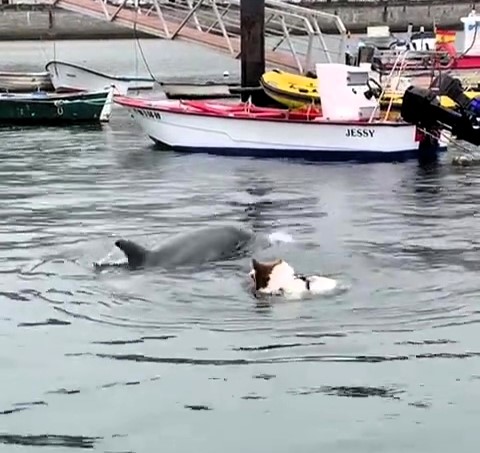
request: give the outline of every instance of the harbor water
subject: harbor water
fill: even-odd
[[[480,414],[480,343],[479,339],[480,243],[479,212],[480,168],[453,168],[446,158],[434,167],[420,168],[416,162],[398,164],[338,165],[180,154],[156,149],[121,108],[116,107],[109,125],[62,128],[0,128],[0,451],[58,453],[87,449],[108,453],[195,452],[306,453],[324,451],[332,453],[414,452],[431,453],[469,452],[478,440],[475,424]],[[151,247],[175,233],[223,223],[236,224],[262,235],[276,234],[290,239],[255,251],[256,259],[284,258],[301,273],[319,273],[339,279],[345,290],[331,296],[298,301],[257,301],[246,288],[250,257],[186,274],[153,269],[135,273],[122,269],[94,272],[93,261],[121,258],[112,245],[121,236]],[[6,43],[1,44],[3,70],[40,70],[50,58],[82,63],[102,71],[145,74],[145,68],[137,69],[138,51],[130,41]],[[226,70],[236,77],[239,62],[187,44],[145,40],[143,49],[151,71],[160,78],[221,78]]]

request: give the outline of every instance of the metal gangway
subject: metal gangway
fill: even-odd
[[[51,0],[51,6],[115,23],[151,35],[170,40],[177,39],[195,43],[227,53],[237,60],[240,56],[240,0],[55,0]],[[344,62],[347,39],[347,31],[341,19],[335,15],[287,3],[280,0],[265,0],[265,58],[268,66],[305,73],[309,70],[313,70],[317,62]]]

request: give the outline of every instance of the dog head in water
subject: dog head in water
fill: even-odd
[[[282,259],[278,259],[274,261],[266,262],[260,262],[256,259],[252,259],[252,268],[248,275],[252,281],[254,291],[259,293],[272,294],[281,293],[284,286],[289,284],[289,283],[294,277],[294,271],[292,267]]]

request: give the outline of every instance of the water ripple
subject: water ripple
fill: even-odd
[[[150,435],[159,432],[168,451],[176,448],[167,442],[179,433],[175,413],[186,420],[216,417],[227,410],[254,422],[248,429],[264,426],[254,411],[275,411],[277,400],[297,414],[310,404],[316,407],[294,428],[315,431],[306,420],[317,419],[319,403],[310,403],[307,395],[340,400],[320,423],[326,426],[333,422],[355,433],[356,422],[349,423],[350,412],[365,421],[369,414],[400,396],[409,400],[398,419],[410,420],[409,410],[421,415],[436,409],[446,414],[442,385],[450,388],[449,401],[458,397],[457,378],[465,385],[473,381],[470,363],[478,363],[476,328],[480,320],[477,297],[480,286],[480,231],[477,227],[480,170],[466,169],[464,174],[443,164],[426,171],[414,163],[398,165],[311,165],[296,162],[224,158],[157,151],[133,126],[124,111],[117,111],[111,125],[89,128],[1,129],[9,149],[0,149],[2,214],[0,218],[1,330],[0,372],[2,429],[0,443],[7,444],[128,451],[141,438],[156,446]],[[256,300],[247,289],[250,254],[228,264],[203,268],[196,272],[168,272],[157,268],[134,273],[121,268],[96,271],[92,264],[108,256],[114,262],[125,259],[113,244],[120,236],[154,247],[172,234],[222,222],[236,223],[261,235],[279,231],[292,235],[293,242],[258,247],[252,254],[259,259],[284,258],[302,273],[319,273],[337,278],[346,291],[302,301]],[[139,437],[113,438],[109,420]],[[216,437],[205,424],[200,435],[193,422],[191,438]],[[284,429],[275,418],[276,433],[265,432],[271,440]],[[225,416],[210,423],[223,433]],[[377,415],[386,424],[391,417],[391,411]],[[279,452],[288,442],[280,440],[276,448]],[[98,426],[95,436],[84,427]],[[20,425],[31,434],[16,433]],[[391,375],[399,380],[392,386]]]
[[[39,435],[24,435],[4,434],[0,434],[0,443],[8,445],[35,446],[33,447],[50,446],[56,446],[74,448],[80,448],[89,449],[94,448],[96,442],[99,438],[80,436],[58,435],[49,434]]]

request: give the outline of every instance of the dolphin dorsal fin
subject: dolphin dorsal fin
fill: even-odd
[[[140,267],[145,264],[146,257],[148,252],[145,248],[138,244],[130,240],[120,239],[115,242],[115,246],[117,246],[125,255],[128,261],[129,267],[135,268]]]

